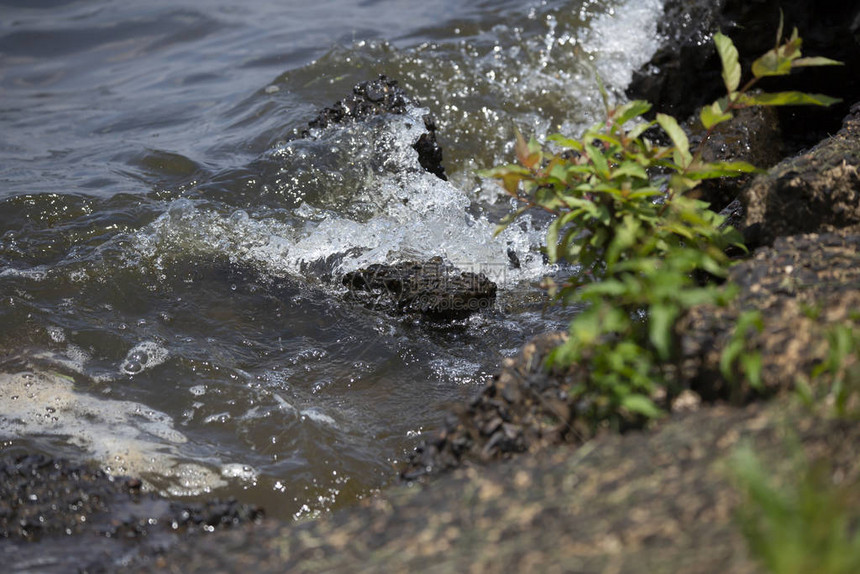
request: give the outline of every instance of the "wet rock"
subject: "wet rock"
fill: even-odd
[[[809,372],[826,357],[828,346],[827,331],[835,325],[847,325],[860,330],[860,234],[843,230],[837,233],[809,234],[778,238],[772,247],[759,249],[753,257],[732,267],[728,279],[740,288],[740,294],[726,307],[702,306],[691,309],[677,326],[681,349],[681,376],[685,384],[706,400],[726,399],[743,400],[762,394],[769,395],[792,388],[798,374]],[[720,369],[721,355],[733,335],[740,313],[758,310],[763,318],[763,330],[750,329],[745,335],[749,351],[760,353],[762,358],[762,389],[757,391],[737,372],[737,383],[724,379]]]
[[[355,121],[362,121],[381,114],[405,114],[409,105],[420,105],[417,100],[408,96],[395,80],[380,75],[377,79],[359,83],[353,89],[353,93],[332,105],[321,110],[313,120],[309,122],[309,128],[322,129],[332,125]],[[412,146],[418,153],[420,165],[427,171],[446,181],[447,179],[442,162],[442,150],[436,139],[436,125],[433,116],[428,114],[423,117],[425,131]],[[306,137],[311,133],[306,130],[301,136]]]
[[[760,0],[753,2],[745,0],[666,0],[664,17],[658,31],[666,40],[649,63],[636,73],[628,89],[628,96],[650,100],[657,109],[684,119],[725,93],[720,73],[720,62],[712,41],[712,34],[719,30],[731,37],[738,48],[744,69],[748,75],[751,62],[773,47],[781,8],[784,12],[786,33],[796,25],[803,40],[803,51],[805,56],[824,56],[845,62],[843,67],[810,68],[785,78],[768,78],[759,85],[767,91],[798,90],[825,94],[842,98],[846,102],[828,109],[813,107],[791,107],[778,109],[784,135],[789,143],[785,153],[793,153],[820,140],[836,130],[849,105],[860,96],[860,4],[840,0]]]
[[[825,140],[810,151],[784,161],[764,175],[758,177],[740,196],[747,212],[742,229],[749,245],[770,245],[778,236],[831,230],[860,225],[860,104],[856,104],[845,119],[843,127],[836,135]]]
[[[386,308],[398,313],[417,313],[436,320],[448,321],[464,318],[479,310],[489,308],[495,300],[496,285],[481,273],[463,272],[445,263],[438,257],[425,262],[404,262],[396,264],[377,264],[343,275],[342,284],[347,286],[352,297],[373,307]]]
[[[562,370],[549,370],[544,367],[544,360],[549,352],[565,340],[567,335],[563,333],[551,333],[537,337],[527,344],[517,357],[506,359],[500,372],[467,404],[448,416],[442,431],[424,439],[411,455],[400,476],[406,480],[413,480],[422,476],[452,469],[470,461],[486,462],[490,460],[508,458],[514,454],[538,449],[548,445],[574,441],[591,435],[589,429],[580,426],[573,409],[568,403],[568,388],[583,374],[574,368]]]

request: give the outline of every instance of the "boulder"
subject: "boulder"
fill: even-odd
[[[701,157],[706,161],[744,161],[762,169],[767,169],[778,163],[784,157],[782,137],[778,115],[774,108],[755,107],[742,110],[735,114],[734,118],[717,126],[705,142]],[[754,174],[747,174],[739,177],[727,177],[702,181],[694,191],[700,198],[710,203],[712,209],[718,210],[725,207],[736,200],[741,190],[752,181]],[[687,121],[684,126],[690,137],[690,142],[693,149],[697,149],[706,132],[696,116]]]
[[[765,174],[756,178],[739,197],[747,210],[742,230],[749,246],[771,245],[778,236],[831,231],[841,228],[860,226],[860,102],[845,119],[842,129],[834,136],[826,139],[810,151],[784,161]]]
[[[461,319],[481,309],[489,308],[495,300],[496,285],[481,273],[463,272],[448,264],[437,256],[425,262],[408,261],[395,264],[376,264],[345,274],[341,282],[348,288],[351,297],[373,307],[385,308],[396,313],[416,313],[432,319],[446,321]]]

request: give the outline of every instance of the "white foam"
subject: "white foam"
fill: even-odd
[[[4,278],[8,277],[29,279],[35,281],[41,281],[47,278],[48,274],[48,267],[43,265],[25,269],[19,269],[11,267],[8,267],[0,271],[0,278]]]
[[[0,434],[8,438],[23,438],[33,436],[51,436],[63,439],[86,452],[111,474],[140,476],[168,484],[164,489],[172,495],[196,495],[227,485],[220,475],[203,466],[182,461],[181,446],[188,442],[187,437],[174,428],[172,417],[136,402],[100,398],[76,391],[73,379],[51,372],[0,374]]]
[[[60,343],[65,341],[66,337],[65,333],[62,328],[54,326],[50,326],[46,328],[46,330],[50,337],[54,342]]]
[[[232,478],[239,479],[245,482],[253,483],[257,481],[258,474],[257,470],[250,466],[236,463],[226,464],[221,466],[221,475],[225,478]]]

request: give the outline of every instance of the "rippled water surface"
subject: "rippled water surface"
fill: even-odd
[[[611,88],[620,91],[655,48],[660,1],[493,1],[341,0],[313,3],[267,0],[152,0],[0,0],[0,435],[4,452],[25,449],[96,461],[113,472],[142,475],[153,488],[177,497],[232,496],[265,506],[271,516],[311,515],[355,500],[388,483],[420,435],[438,426],[448,405],[472,394],[530,335],[563,325],[572,310],[544,312],[539,278],[552,272],[538,252],[544,221],[527,219],[494,238],[495,223],[511,206],[474,170],[510,160],[513,126],[541,137],[556,130],[573,131],[596,118],[599,102],[591,68],[596,67]],[[462,267],[485,272],[501,285],[496,307],[458,323],[440,326],[350,303],[333,277],[366,264],[438,256]],[[318,131],[310,138],[296,139],[316,111],[348,94],[355,83],[387,73],[420,101],[404,115]],[[428,110],[436,117],[449,182],[421,171],[412,147]]]

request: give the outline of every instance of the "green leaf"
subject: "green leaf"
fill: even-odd
[[[809,67],[816,66],[839,65],[844,65],[843,62],[823,57],[807,57],[797,59],[792,62],[792,67]]]
[[[640,137],[647,129],[654,125],[654,122],[643,122],[632,127],[627,133],[627,137],[632,139],[636,139]]]
[[[563,136],[559,134],[553,134],[547,137],[547,141],[554,143],[559,146],[568,149],[573,149],[580,152],[583,151],[583,147],[582,143],[577,140]]]
[[[585,149],[586,153],[591,160],[599,175],[600,175],[605,179],[609,179],[609,168],[607,159],[594,146],[586,144]]]
[[[842,100],[821,94],[810,94],[794,91],[785,91],[787,92],[767,93],[749,95],[745,94],[738,101],[749,106],[775,106],[798,105],[810,105],[829,106]]]
[[[701,164],[697,164],[686,172],[687,176],[694,180],[710,179],[722,177],[735,177],[747,173],[763,173],[764,171],[746,162],[738,161],[733,162],[714,162]]]
[[[651,399],[644,395],[636,393],[624,396],[621,400],[621,406],[631,412],[643,415],[649,418],[658,418],[662,416],[663,412]]]
[[[556,183],[561,183],[566,182],[567,178],[567,165],[563,162],[556,162],[551,164],[548,172],[550,178],[556,180]],[[553,183],[552,181],[547,183]]]
[[[627,122],[648,112],[652,106],[649,102],[640,100],[634,100],[623,105],[615,109],[614,113],[617,117],[614,118],[615,122],[620,126],[622,126]]]
[[[754,61],[751,68],[753,74],[756,78],[760,78],[768,76],[780,76],[789,74],[792,66],[792,62],[781,57],[777,48],[769,51],[759,58]]]
[[[763,390],[762,373],[762,358],[761,353],[757,352],[751,352],[753,353],[741,354],[740,359],[742,369],[746,375],[751,387],[757,390]]]
[[[727,89],[729,93],[737,91],[740,82],[741,74],[741,67],[738,60],[738,52],[731,39],[719,32],[714,35],[714,41],[722,63],[722,76]]]
[[[650,307],[649,312],[649,338],[661,358],[665,360],[670,356],[672,343],[672,331],[674,322],[680,311],[677,305],[661,304],[655,304]]]
[[[616,169],[612,171],[611,178],[614,179],[626,176],[646,180],[648,179],[648,174],[642,166],[635,162],[628,161],[623,163]]]
[[[797,28],[794,28],[791,38],[783,44],[779,46],[779,35],[777,41],[778,46],[767,52],[753,63],[752,68],[753,73],[756,78],[768,76],[781,76],[789,74],[793,65],[793,62],[799,59],[801,55],[800,49],[802,42],[798,35]],[[781,35],[782,26],[781,25],[779,34]]]
[[[726,111],[721,103],[724,101],[728,102],[725,99],[715,102],[712,105],[703,107],[700,114],[700,119],[705,129],[709,129],[718,124],[732,119],[733,115],[731,111]]]
[[[552,221],[547,230],[546,239],[546,253],[551,263],[557,262],[558,258],[558,237],[562,224],[563,218],[558,217]]]
[[[689,150],[689,141],[686,134],[680,126],[675,118],[666,114],[658,113],[657,118],[658,123],[671,139],[680,157],[676,158],[676,162],[682,169],[687,167],[692,161],[692,156]]]
[[[529,172],[520,166],[515,164],[509,164],[502,166],[498,166],[490,169],[480,170],[476,173],[481,177],[486,177],[500,179],[504,175],[510,172],[522,173],[523,174],[528,174]]]
[[[608,279],[600,282],[591,284],[583,288],[581,292],[581,297],[585,300],[597,300],[603,297],[610,297],[617,298],[627,294],[629,287],[621,281]]]

